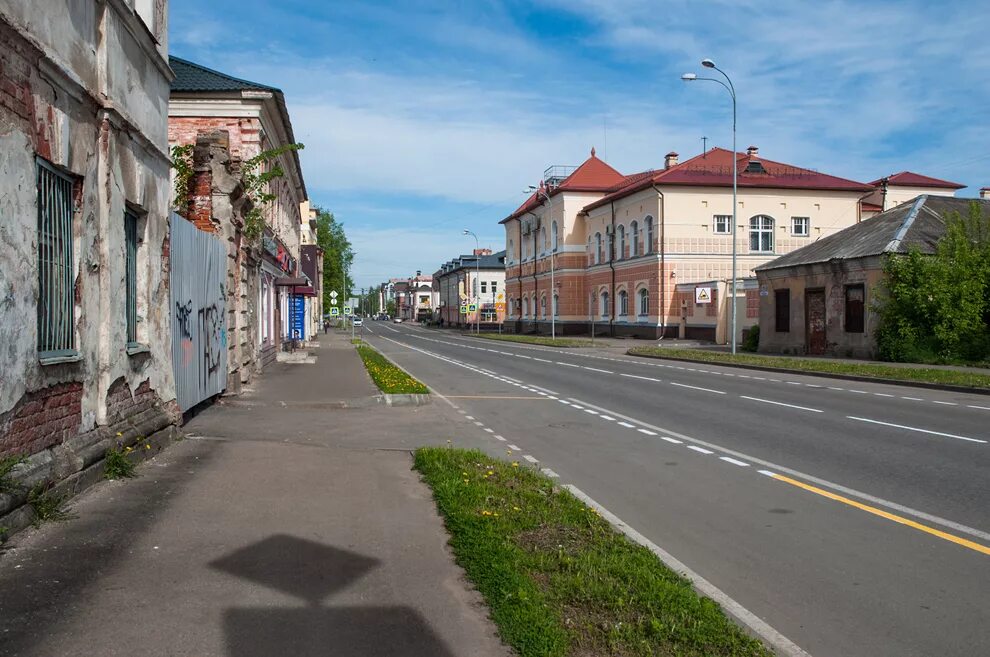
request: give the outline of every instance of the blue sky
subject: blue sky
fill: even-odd
[[[734,78],[739,100],[739,149],[755,143],[764,157],[863,181],[907,169],[969,185],[961,194],[971,197],[990,182],[990,41],[985,38],[983,2],[898,2],[721,0],[557,0],[445,2],[375,2],[291,0],[171,0],[170,52],[230,74],[281,88],[285,92],[297,139],[307,145],[301,156],[310,200],[332,210],[344,223],[357,251],[353,274],[359,286],[369,286],[391,277],[432,272],[444,261],[474,247],[462,229],[475,230],[484,246],[503,249],[503,231],[497,223],[523,200],[522,188],[538,181],[549,164],[580,164],[592,148],[624,174],[662,166],[664,154],[673,149],[685,158],[701,152],[703,135],[710,145],[731,147],[731,107],[725,90],[711,83],[683,84],[679,75],[700,70],[699,59],[711,57]]]

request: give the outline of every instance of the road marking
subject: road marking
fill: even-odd
[[[552,478],[559,478],[559,475],[551,469],[549,468],[542,468],[541,471],[545,476]]]
[[[628,423],[629,422],[620,421],[618,424],[627,428],[635,428],[635,425]]]
[[[823,410],[794,405],[770,400],[740,395],[741,398],[754,401],[802,410],[820,413],[824,412]]]
[[[894,424],[871,419],[852,416],[846,416],[849,419],[897,428],[923,433],[932,435],[936,435],[946,437],[984,444],[988,442],[985,440],[968,437],[947,433],[924,429],[903,425]]]
[[[546,359],[534,357],[533,360],[546,363],[552,363],[553,361]]]
[[[564,486],[579,500],[598,511],[599,515],[632,541],[648,549],[672,570],[685,576],[700,595],[710,598],[774,649],[776,653],[786,657],[810,657],[809,654],[752,612],[741,605],[711,583],[634,529],[575,486],[568,484]]]
[[[521,400],[532,400],[543,401],[544,397],[532,396],[520,396],[498,395],[481,395],[477,396],[465,395],[455,395],[449,397],[452,399],[482,399]]]
[[[947,402],[943,401],[933,400],[933,403],[942,405],[957,406],[958,404],[954,402]]]
[[[465,418],[469,420],[475,420],[474,416],[466,415]]]
[[[891,398],[895,397],[893,396],[895,395],[884,393],[872,393],[876,396]]]
[[[527,359],[534,359],[530,356],[529,356],[521,354],[516,354],[514,355],[518,358]]]
[[[983,554],[990,555],[990,547],[985,546],[971,541],[916,522],[911,520],[856,501],[805,483],[792,478],[777,474],[770,474],[773,478],[832,500],[837,501],[872,514],[952,542]]]
[[[576,410],[585,410],[584,407],[580,406],[576,404],[571,404],[571,407]]]
[[[602,414],[601,413],[600,418],[607,421],[615,421],[615,418],[612,417],[607,415]]]
[[[474,423],[476,426],[483,427],[484,425],[482,422],[478,421],[474,421]]]
[[[521,448],[513,444],[509,444],[508,447],[513,451],[521,451]]]
[[[530,387],[534,388],[536,390],[542,391],[552,395],[557,395],[560,394],[556,392],[547,388],[538,386],[531,384],[530,383]]]
[[[461,414],[466,415],[466,411],[460,409],[457,411]]]
[[[802,385],[802,383],[793,381],[786,381],[785,383],[792,385]]]
[[[569,367],[580,368],[581,366],[574,364],[565,362],[555,361],[555,364],[567,366]]]
[[[700,453],[708,455],[713,454],[714,452],[698,446],[694,445],[688,445],[687,448]]]
[[[729,457],[724,456],[722,457],[718,457],[722,460],[733,464],[738,466],[745,467],[749,467],[750,465],[749,463],[736,459]]]
[[[515,379],[506,375],[503,375],[503,379],[504,378],[511,382],[517,383],[521,383],[521,381],[517,379]]]
[[[538,460],[532,456],[527,454],[528,455],[523,455],[523,458],[529,462],[534,463],[538,463]]]
[[[650,381],[655,382],[661,382],[661,380],[656,378],[620,373],[620,376],[630,378]]]
[[[497,435],[494,435],[495,438],[500,441],[506,441],[506,440],[503,436],[499,435],[495,434]]]
[[[658,435],[654,432],[646,429],[641,428],[637,430],[641,433],[652,436]]]
[[[773,478],[776,478],[777,474],[771,471],[765,470],[760,469],[762,470],[758,470],[759,473],[766,476]]]
[[[599,415],[599,412],[594,410],[588,409],[583,409],[585,412],[594,415]]]
[[[572,403],[570,402],[562,399],[558,399],[559,402],[566,405],[570,405]]]
[[[912,401],[925,401],[921,398],[919,398],[902,396],[901,399]]]
[[[981,410],[990,410],[990,407],[987,407],[975,405],[967,405],[968,408],[976,409]]]
[[[485,427],[484,426],[484,431],[485,431],[489,433],[494,433],[494,432],[491,428]]]
[[[719,394],[726,394],[725,392],[716,390],[710,389],[684,384],[673,382],[671,382],[671,385],[680,387],[687,388]]]
[[[850,389],[849,388],[848,392],[859,394],[868,394],[867,391]]]
[[[829,391],[830,390],[837,391],[843,391],[846,389],[839,387],[828,386]]]
[[[661,436],[660,439],[673,444],[683,444],[683,441],[678,440],[670,437],[665,436]]]
[[[581,368],[591,371],[599,372],[600,373],[613,374],[613,372],[608,370],[601,369],[584,366]]]

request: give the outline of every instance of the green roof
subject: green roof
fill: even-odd
[[[233,77],[178,57],[169,56],[169,63],[176,76],[171,85],[171,92],[223,92],[253,90],[258,91],[281,92],[277,88]]]

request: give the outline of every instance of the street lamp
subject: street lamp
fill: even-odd
[[[733,191],[732,206],[732,260],[731,339],[731,353],[735,354],[737,350],[737,316],[736,312],[737,254],[737,164],[736,142],[737,122],[737,101],[733,83],[727,74],[716,66],[715,62],[711,59],[706,58],[701,61],[702,66],[717,71],[725,78],[724,82],[717,78],[698,77],[695,73],[686,73],[680,77],[684,82],[701,81],[710,81],[720,84],[729,92],[732,100],[733,119],[732,128]]]
[[[473,236],[476,242],[475,256],[476,260],[476,280],[474,283],[473,287],[477,286],[478,291],[476,307],[476,333],[480,335],[480,317],[481,313],[480,294],[480,244],[477,235],[470,230],[464,229],[462,234]]]
[[[555,291],[555,272],[554,259],[555,247],[552,226],[552,201],[544,188],[538,188],[533,185],[529,185],[528,190],[542,196],[547,201],[548,209],[547,214],[551,232],[550,259],[551,289],[551,337],[553,342],[555,339],[555,318],[556,314]]]

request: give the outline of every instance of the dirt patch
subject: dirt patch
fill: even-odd
[[[520,533],[514,539],[519,547],[529,552],[562,552],[568,555],[574,555],[582,551],[592,542],[593,538],[589,530],[567,525],[557,525],[553,526],[541,525],[539,528]]]

